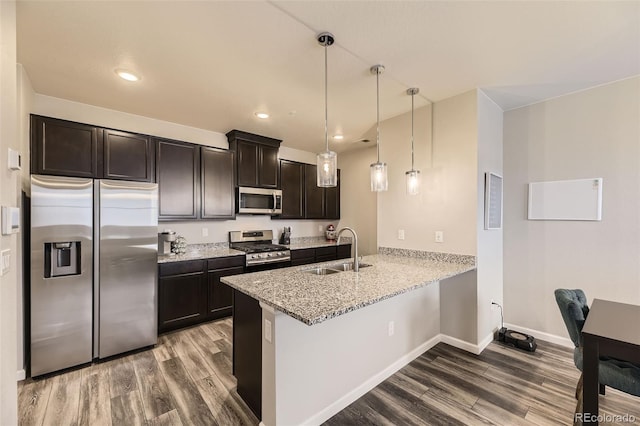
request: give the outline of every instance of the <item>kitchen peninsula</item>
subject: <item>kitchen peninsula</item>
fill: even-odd
[[[266,426],[322,423],[394,372],[437,343],[440,332],[440,281],[475,269],[475,257],[468,256],[380,248],[380,254],[364,257],[361,262],[372,266],[361,268],[359,272],[346,271],[324,274],[322,267],[343,265],[340,261],[225,277],[221,280],[235,289],[234,336],[234,367],[238,383],[238,392]],[[254,350],[254,362],[262,366],[257,378],[244,358],[252,342]]]

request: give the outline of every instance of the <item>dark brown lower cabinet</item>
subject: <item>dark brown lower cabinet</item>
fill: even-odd
[[[183,261],[159,264],[158,313],[158,332],[164,332],[214,319],[230,316],[232,312],[232,289],[220,281],[220,277],[244,273],[245,256],[232,256],[205,260]]]
[[[329,246],[305,249],[291,250],[291,266],[296,266],[309,264],[319,262],[326,262],[334,260],[347,258],[351,257],[351,244],[345,244],[347,245],[333,246]]]
[[[233,295],[233,289],[220,281],[220,278],[226,276],[240,274],[244,272],[244,267],[233,267],[231,268],[219,269],[208,272],[208,309],[209,319],[216,319],[232,315]]]
[[[233,341],[232,345],[233,355],[233,373],[237,380],[237,392],[257,417],[261,419],[262,347],[262,310],[257,300],[250,297],[239,291],[234,290],[233,331]]]
[[[159,272],[158,299],[158,331],[162,332],[195,324],[204,321],[207,316],[207,289],[205,285],[204,260],[191,261],[160,264]]]

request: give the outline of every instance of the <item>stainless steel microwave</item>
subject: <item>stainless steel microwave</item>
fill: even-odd
[[[237,209],[237,213],[262,214],[276,215],[282,213],[282,191],[277,189],[271,189],[244,187],[239,187],[236,201]]]

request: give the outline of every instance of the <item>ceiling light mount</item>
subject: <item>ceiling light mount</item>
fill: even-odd
[[[322,32],[317,35],[317,40],[320,45],[325,47],[330,46],[334,43],[335,40],[334,35],[328,32]]]

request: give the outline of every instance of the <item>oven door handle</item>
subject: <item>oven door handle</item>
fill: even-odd
[[[259,265],[261,264],[274,263],[290,261],[290,256],[285,256],[287,257],[283,257],[268,259],[261,259],[257,262],[251,263],[247,262],[247,266]]]

